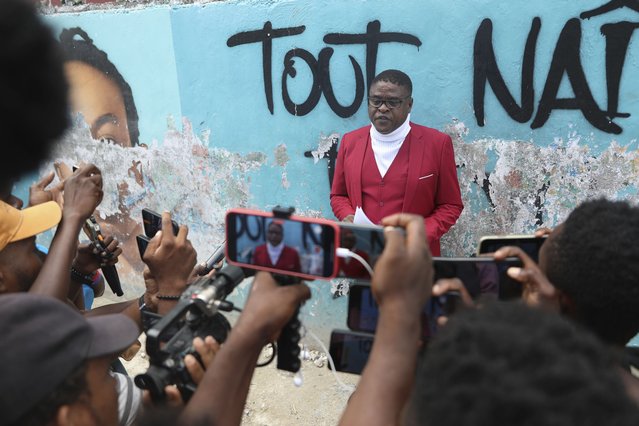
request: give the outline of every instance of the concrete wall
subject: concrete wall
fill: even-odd
[[[177,221],[189,224],[191,236],[202,260],[223,240],[223,217],[227,208],[240,206],[267,210],[278,204],[295,206],[299,214],[332,218],[328,197],[331,166],[341,134],[368,123],[365,95],[372,77],[385,68],[398,68],[410,74],[414,84],[412,120],[448,132],[453,138],[462,194],[466,207],[456,226],[443,238],[443,255],[470,255],[481,235],[497,233],[528,233],[540,226],[554,227],[579,201],[601,195],[636,200],[639,180],[636,133],[639,129],[639,84],[635,29],[639,24],[639,14],[625,7],[599,12],[604,0],[541,0],[537,1],[461,0],[453,2],[430,0],[381,1],[377,0],[248,0],[173,4],[136,2],[56,7],[56,0],[42,8],[54,29],[82,26],[98,48],[104,50],[131,87],[139,118],[141,147],[125,148],[93,141],[81,119],[55,154],[56,160],[96,162],[105,172],[106,195],[99,215],[124,228],[127,216],[138,222],[141,207],[174,211]],[[308,321],[323,330],[344,325],[345,298],[332,300],[329,283],[317,281]],[[142,287],[137,268],[129,275],[124,265],[122,271],[134,295]],[[132,227],[119,233],[134,246]],[[135,248],[126,253],[135,263]]]

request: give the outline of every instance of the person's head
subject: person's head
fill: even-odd
[[[383,134],[389,134],[401,126],[406,120],[411,110],[413,104],[412,93],[412,83],[409,77],[401,71],[390,69],[381,72],[374,78],[369,89],[368,104],[368,112],[371,122],[377,131]]]
[[[13,207],[17,209],[21,209],[25,203],[21,199],[15,196],[12,192],[15,181],[11,179],[5,182],[0,182],[0,201],[3,201]]]
[[[267,234],[266,238],[269,243],[274,246],[278,245],[282,242],[283,238],[283,227],[279,222],[273,221],[268,225],[267,230]]]
[[[588,332],[566,318],[514,302],[492,302],[479,309],[456,312],[429,344],[421,359],[413,392],[406,414],[406,425],[421,424],[447,426],[480,425],[563,425],[596,426],[605,424],[628,425],[635,424],[639,410],[629,396],[622,380],[622,374],[611,351]]]
[[[60,35],[60,41],[65,54],[65,70],[70,86],[70,97],[73,112],[82,114],[90,129],[93,138],[127,147],[138,145],[139,141],[138,116],[131,89],[129,85],[115,66],[109,59],[107,54],[96,47],[92,40],[85,31],[78,27],[64,29]]]
[[[357,240],[355,233],[350,229],[343,227],[340,232],[340,246],[348,249],[352,249],[355,245]]]
[[[0,40],[0,125],[2,131],[2,142],[5,147],[11,146],[12,155],[7,150],[0,161],[0,183],[4,183],[36,170],[40,163],[47,158],[54,143],[63,135],[69,124],[68,111],[68,88],[64,75],[62,54],[51,30],[42,20],[32,2],[21,0],[2,0],[0,4],[0,26],[2,33]]]
[[[4,424],[27,425],[53,424],[118,425],[118,408],[115,380],[109,373],[110,364],[122,350],[126,349],[139,335],[138,327],[127,317],[121,314],[96,316],[87,319],[74,308],[51,297],[21,293],[0,297],[0,365],[4,365],[2,381],[4,388],[0,404]]]
[[[560,301],[563,311],[590,329],[606,342],[622,347],[639,332],[639,234],[639,208],[624,201],[612,201],[601,198],[584,202],[575,208],[564,222],[552,232],[540,249],[539,258],[540,267],[550,281],[561,293]]]
[[[28,291],[42,268],[42,257],[36,249],[35,236],[57,225],[61,218],[61,210],[58,204],[51,201],[21,210],[17,209],[0,200],[0,299],[7,293],[24,292]]]

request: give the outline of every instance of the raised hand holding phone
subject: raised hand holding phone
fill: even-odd
[[[421,337],[421,327],[420,314],[431,293],[433,277],[432,257],[426,241],[423,218],[419,215],[405,214],[396,214],[383,219],[381,224],[385,226],[385,248],[375,267],[371,284],[374,295],[380,310],[380,316],[369,358],[357,388],[353,393],[339,424],[396,424],[412,389]],[[405,229],[405,233],[396,229],[397,227]]]
[[[512,246],[505,246],[496,251],[493,255],[496,260],[501,260],[510,257],[515,257],[520,259],[522,263],[522,267],[510,267],[507,271],[508,276],[520,283],[523,287],[522,296],[523,301],[531,306],[540,306],[555,312],[559,312],[559,296],[556,289],[541,270],[536,262],[525,252],[520,247]]]
[[[170,212],[163,212],[162,217],[162,227],[148,243],[144,256],[144,261],[148,267],[158,286],[158,313],[162,314],[169,304],[163,302],[179,297],[186,287],[196,262],[197,253],[188,239],[188,228],[184,225],[180,225],[178,234],[174,235]]]

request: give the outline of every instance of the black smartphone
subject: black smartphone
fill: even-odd
[[[520,298],[522,293],[522,285],[507,275],[507,269],[514,266],[522,267],[520,258],[513,257],[498,261],[491,257],[477,257],[460,257],[456,258],[440,257],[434,257],[433,261],[435,276],[435,281],[442,278],[459,278],[463,283],[465,288],[474,300],[481,297],[507,300]]]
[[[492,253],[505,246],[515,246],[519,247],[537,263],[539,250],[547,238],[547,235],[539,237],[532,235],[503,235],[499,236],[495,235],[483,236],[480,239],[477,252],[479,254]]]
[[[309,218],[291,215],[287,218],[274,217],[273,213],[246,209],[230,209],[226,216],[226,259],[228,263],[247,268],[268,271],[304,279],[329,279],[335,277],[337,272],[337,264],[335,256],[339,232],[336,222],[318,218]]]
[[[356,283],[350,285],[348,297],[347,325],[350,330],[359,332],[370,333],[375,333],[377,323],[379,316],[379,310],[372,293],[370,284]],[[437,318],[442,315],[449,316],[453,314],[457,306],[459,297],[459,293],[455,292],[436,297],[431,297],[426,304],[421,314],[422,332],[422,338],[425,340],[435,335],[437,331]]]
[[[362,333],[345,330],[332,330],[330,340],[329,353],[335,365],[335,371],[356,374],[361,374],[366,364],[374,342],[374,335],[366,333]],[[329,362],[327,368],[332,369]]]
[[[142,208],[142,218],[144,227],[145,235],[150,238],[153,238],[157,232],[162,229],[162,215],[148,208]],[[179,224],[174,220],[172,220],[172,224],[174,235],[177,235],[179,230]]]
[[[344,222],[339,222],[338,225],[340,229],[340,240],[339,247],[348,249],[358,255],[361,259],[369,264],[372,269],[383,250],[385,241],[383,227],[374,225],[361,225]],[[346,278],[370,280],[370,275],[367,269],[358,258],[350,257],[338,257],[338,276]]]
[[[140,234],[136,236],[137,244],[140,256],[140,258],[143,258],[145,252],[148,244],[150,240],[146,235]]]

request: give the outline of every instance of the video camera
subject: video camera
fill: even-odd
[[[204,338],[209,335],[213,336],[218,343],[224,343],[231,328],[229,321],[218,311],[226,309],[224,300],[246,276],[242,268],[232,265],[227,265],[217,272],[213,278],[203,276],[189,286],[181,296],[175,307],[146,331],[146,350],[150,360],[150,366],[146,373],[137,375],[134,381],[139,388],[149,390],[153,401],[158,402],[164,401],[166,396],[164,390],[165,386],[175,384],[185,402],[190,399],[196,387],[186,368],[184,357],[190,353],[199,360],[199,354],[193,349],[192,342],[195,337]]]

